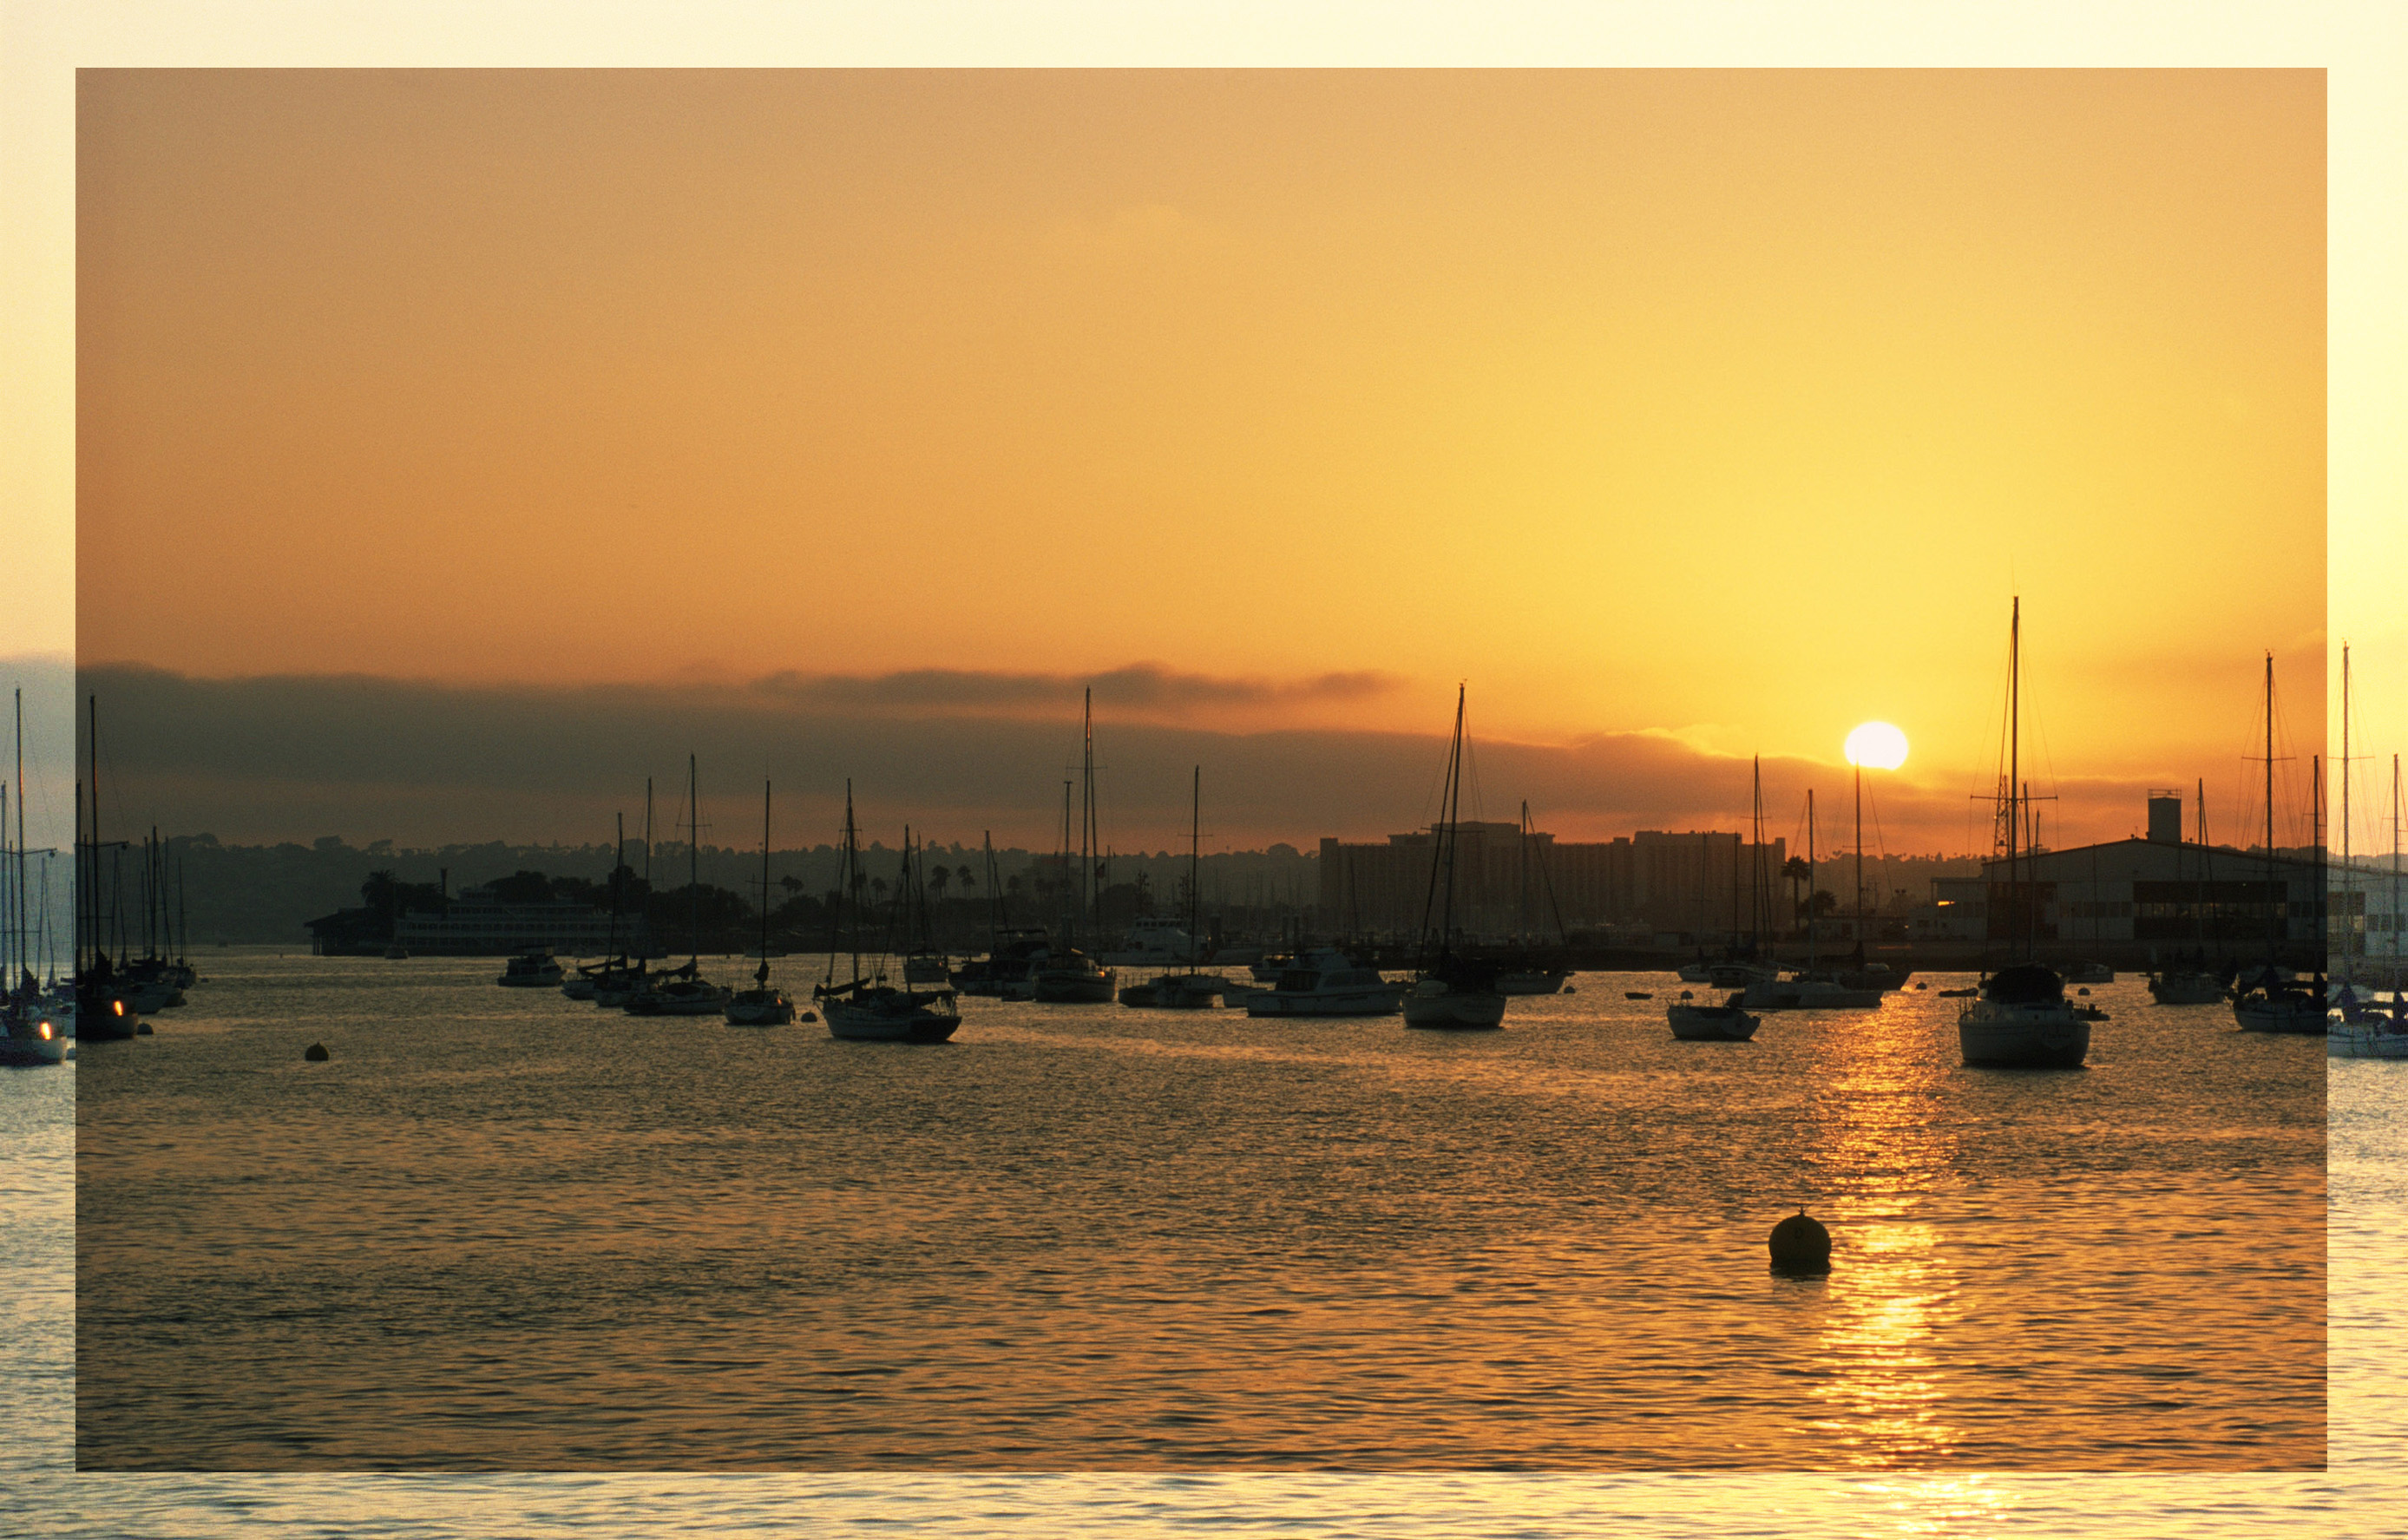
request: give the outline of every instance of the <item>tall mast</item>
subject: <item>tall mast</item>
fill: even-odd
[[[1095,925],[1095,942],[1100,953],[1104,947],[1101,907],[1102,897],[1101,885],[1096,880],[1097,862],[1101,855],[1099,827],[1095,787],[1092,722],[1092,687],[1085,690],[1082,715],[1082,825],[1081,833],[1082,891],[1086,896],[1085,907]]]
[[[1188,890],[1188,929],[1189,974],[1194,974],[1200,960],[1200,901],[1199,897],[1200,843],[1200,764],[1194,768],[1192,781],[1191,821],[1191,859]]]
[[[616,833],[614,847],[614,864],[610,875],[611,918],[609,954],[610,960],[618,960],[620,956],[618,934],[624,882],[624,812],[615,812]]]
[[[689,801],[690,926],[691,965],[698,971],[699,907],[698,865],[699,816],[698,811],[698,779],[696,756],[690,752]]]
[[[1807,854],[1808,875],[1807,920],[1810,949],[1810,971],[1813,970],[1818,955],[1818,935],[1814,903],[1815,850],[1815,815],[1813,792],[1811,787],[1807,792],[1808,832],[1808,850]]]
[[[762,899],[761,958],[757,981],[766,986],[768,973],[768,959],[767,945],[770,895],[769,851],[770,846],[771,782],[765,777]]]
[[[103,915],[99,878],[100,865],[100,801],[98,793],[96,704],[96,693],[88,697],[89,746],[92,819],[93,882],[92,916],[95,970],[100,967]]]
[[[1445,872],[1439,953],[1441,962],[1449,956],[1452,924],[1452,909],[1460,831],[1460,778],[1465,720],[1465,687],[1459,683],[1457,710],[1449,766],[1449,783],[1441,805],[1448,820],[1444,848]]]
[[[16,954],[21,969],[29,957],[26,905],[25,836],[25,785],[23,763],[22,687],[15,691],[15,714],[17,812],[15,881],[15,907]],[[12,979],[7,981],[12,989],[18,980]]]
[[[1856,942],[1858,948],[1862,947],[1865,935],[1864,886],[1862,868],[1863,850],[1862,840],[1862,764],[1855,763],[1852,766],[1854,773],[1855,805],[1855,835]]]
[[[2352,975],[2352,945],[2358,929],[2351,900],[2354,895],[2354,878],[2350,867],[2351,843],[2349,798],[2350,790],[2349,649],[2345,642],[2342,649],[2342,719],[2344,744],[2341,782],[2341,835],[2344,880],[2343,952],[2343,977],[2345,982]]]
[[[1764,837],[1760,759],[1758,754],[1753,761],[1752,839],[1753,847],[1750,866],[1750,888],[1749,902],[1751,951],[1762,947],[1761,930],[1764,920],[1762,901],[1764,882]]]
[[[2287,897],[2286,885],[2278,898],[2271,890],[2278,878],[2275,856],[2272,765],[2273,762],[2273,675],[2270,649],[2265,658],[2265,834],[2266,867],[2270,890],[2269,904],[2269,963],[2272,962],[2278,948],[2284,904]]]
[[[2008,788],[2011,800],[2017,796],[2019,783],[2019,594],[2012,600],[2010,663],[2010,761]],[[2020,899],[2017,841],[2021,823],[2021,802],[2011,801],[2009,825],[2009,896],[2011,908],[2010,935],[2011,951],[2018,927],[2028,929]]]

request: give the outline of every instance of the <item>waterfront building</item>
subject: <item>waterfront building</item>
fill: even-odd
[[[1479,940],[1552,936],[1558,919],[1568,932],[1627,926],[1719,945],[1736,923],[1743,933],[1753,922],[1749,892],[1756,868],[1756,848],[1736,833],[1646,831],[1603,842],[1565,842],[1543,831],[1526,834],[1513,822],[1469,820],[1387,836],[1384,842],[1354,844],[1325,836],[1320,843],[1318,912],[1320,926],[1333,934],[1405,938],[1420,926],[1430,889],[1433,840],[1449,827],[1458,838],[1455,900],[1458,926]],[[1779,871],[1787,855],[1784,840],[1767,843],[1762,859],[1772,912],[1762,919],[1768,932],[1787,929],[1788,896]]]

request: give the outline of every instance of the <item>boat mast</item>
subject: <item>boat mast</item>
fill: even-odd
[[[2013,597],[2011,614],[2010,684],[2009,848],[2010,948],[2012,952],[2018,928],[2028,931],[2021,902],[2017,841],[2021,829],[2022,805],[2016,799],[2019,787],[2019,595]],[[2027,938],[2025,949],[2028,957],[2029,948]]]
[[[2341,780],[2341,829],[2344,880],[2343,949],[2342,977],[2345,983],[2352,976],[2352,945],[2357,925],[2353,915],[2354,877],[2350,867],[2351,841],[2349,808],[2350,778],[2350,733],[2349,704],[2350,683],[2349,648],[2345,641],[2342,649],[2342,719],[2344,744]]]
[[[611,922],[609,950],[609,960],[620,960],[618,931],[624,884],[624,812],[614,812],[616,822],[616,834],[614,846],[614,864],[610,878],[611,903]]]
[[[690,966],[698,978],[699,911],[698,860],[699,822],[698,801],[698,780],[696,756],[690,752],[689,799],[690,928]]]
[[[30,956],[26,905],[25,783],[23,763],[22,687],[15,691],[15,716],[17,813],[15,878],[15,956],[21,970],[30,977],[30,969],[24,965]],[[13,989],[19,980],[10,979],[7,985]]]
[[[1814,904],[1815,885],[1815,815],[1813,791],[1810,788],[1807,792],[1808,834],[1807,863],[1808,867],[1807,925],[1810,950],[1809,972],[1813,971],[1819,955],[1817,920]]]
[[[1192,976],[1197,973],[1201,952],[1199,895],[1200,848],[1200,764],[1193,769],[1191,812],[1191,857],[1188,888],[1188,974]]]
[[[2275,890],[2278,875],[2275,861],[2273,802],[2273,677],[2271,649],[2265,655],[2265,841],[2269,920],[2268,933],[2270,967],[2275,962],[2279,948],[2279,932],[2288,888]]]
[[[1465,687],[1459,683],[1457,711],[1450,757],[1448,791],[1441,806],[1447,811],[1447,826],[1444,848],[1446,865],[1439,942],[1439,958],[1442,963],[1449,957],[1452,930],[1452,910],[1455,881],[1455,869],[1460,835],[1460,777],[1465,729]]]
[[[770,897],[769,851],[770,846],[771,782],[765,777],[762,900],[761,959],[756,982],[766,987],[768,976],[768,957],[767,947]]]
[[[1760,755],[1754,757],[1752,771],[1752,848],[1749,876],[1750,953],[1754,955],[1762,949],[1761,929],[1765,919],[1762,910],[1764,840],[1760,760]]]
[[[1465,705],[1465,687],[1459,684],[1457,710],[1437,818],[1433,825],[1432,864],[1420,934],[1417,938],[1417,971],[1426,973],[1448,958],[1447,934],[1451,926],[1455,825],[1459,809],[1459,779]],[[1432,912],[1439,915],[1437,951],[1434,960],[1429,953]],[[1440,891],[1441,880],[1445,886],[1442,898]]]

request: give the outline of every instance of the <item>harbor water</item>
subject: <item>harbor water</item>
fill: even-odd
[[[1576,993],[1517,1000],[1501,1034],[1412,1033],[1394,1018],[1312,1021],[967,1000],[957,1039],[937,1048],[835,1042],[819,1027],[735,1030],[715,1020],[639,1019],[492,983],[493,962],[227,955],[154,1036],[85,1047],[79,1067],[78,1461],[85,1470],[1514,1471],[2304,1471],[2325,1460],[2325,1063],[2320,1041],[2239,1034],[2223,1010],[2153,1006],[2134,982],[2104,986],[2089,1066],[2068,1073],[1977,1072],[1957,1064],[1947,977],[1868,1012],[1771,1015],[1754,1043],[1677,1043],[1662,1020],[1670,976],[1580,976]],[[1763,1248],[1771,1222],[1803,1205],[1832,1227],[1838,1248],[1828,1278],[1773,1276]]]

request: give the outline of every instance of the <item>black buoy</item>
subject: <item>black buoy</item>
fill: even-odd
[[[1831,1242],[1827,1227],[1806,1215],[1802,1208],[1796,1215],[1783,1219],[1771,1230],[1769,1245],[1772,1271],[1797,1276],[1829,1273]]]
[[[798,1021],[802,1023],[815,1023],[819,1020],[814,1012],[806,1010],[799,1015]]]
[[[305,1051],[304,1057],[306,1062],[327,1062],[330,1058],[329,1052],[322,1043],[313,1043]]]
[[[137,1035],[143,1035],[153,1034],[153,1029],[150,1023],[146,1020],[137,1021],[135,1031]]]

